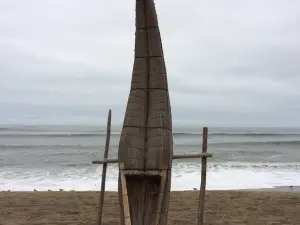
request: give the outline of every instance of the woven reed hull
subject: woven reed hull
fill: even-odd
[[[155,225],[157,217],[159,212],[157,207],[158,203],[160,186],[161,178],[160,176],[128,176],[127,179],[128,196],[131,219],[131,225]],[[169,201],[171,181],[171,171],[168,171],[167,178],[168,182],[166,183],[166,187],[163,195],[163,199],[161,207],[161,212],[159,221],[158,225],[165,225],[167,224],[169,205]],[[125,220],[123,210],[124,210],[123,206],[122,195],[123,195],[121,185],[119,179],[119,194],[121,214],[121,224],[125,225]]]
[[[126,175],[127,185],[128,199],[131,217],[132,225],[154,225],[157,214],[159,194],[161,185],[161,170],[167,170],[165,189],[162,200],[162,212],[160,221],[160,225],[166,224],[168,213],[168,205],[171,177],[171,172],[173,149],[171,110],[168,89],[167,74],[157,17],[154,2],[154,0],[136,0],[136,23],[135,46],[135,56],[129,97],[125,114],[124,122],[120,140],[118,153],[119,161],[124,163],[125,173],[130,175]],[[122,188],[119,180],[119,189],[121,208],[121,224],[125,223],[122,206]]]

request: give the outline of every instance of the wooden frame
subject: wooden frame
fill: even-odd
[[[107,127],[106,142],[103,160],[96,160],[91,163],[96,164],[102,164],[103,166],[99,207],[98,225],[101,225],[102,221],[103,203],[104,201],[105,185],[107,166],[108,163],[118,163],[120,173],[122,194],[124,222],[125,225],[131,225],[130,211],[129,210],[128,193],[126,179],[124,171],[124,163],[117,160],[119,159],[108,159],[108,154],[110,141],[111,119],[111,110],[109,110],[108,116]],[[206,187],[207,165],[207,158],[212,156],[212,154],[207,153],[207,144],[208,128],[203,126],[202,148],[202,152],[197,154],[180,154],[172,156],[172,160],[188,158],[202,158],[201,171],[201,180],[199,196],[198,203],[198,225],[203,225],[204,211],[205,193]],[[166,166],[163,166],[161,176],[161,182],[158,199],[155,224],[158,225],[160,224],[160,218],[162,211],[162,201],[165,189],[167,176],[168,171]]]

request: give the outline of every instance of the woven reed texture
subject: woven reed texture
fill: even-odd
[[[158,171],[154,170],[150,171],[134,170],[126,170],[124,173],[125,175],[130,176],[161,176],[161,171]]]
[[[132,225],[162,225],[166,224],[168,213],[169,196],[171,179],[171,172],[173,149],[171,110],[168,88],[167,75],[160,33],[155,7],[154,0],[136,0],[136,25],[134,62],[131,85],[119,146],[119,150],[118,154],[119,162],[124,162],[124,166],[127,186],[128,190],[128,198]],[[163,212],[157,214],[158,201],[161,182],[161,168],[167,169],[167,173],[161,208]],[[122,201],[122,189],[119,179],[119,191],[121,208],[124,208]],[[124,209],[121,209],[121,224],[125,225]],[[155,223],[159,214],[159,224]]]
[[[155,169],[160,170],[163,164],[171,166],[172,152],[173,146],[172,133],[171,110],[168,89],[166,69],[164,59],[160,33],[158,26],[157,17],[153,0],[136,0],[136,24],[135,57],[130,92],[126,109],[122,132],[119,144],[119,160],[124,162],[125,169],[135,169],[139,170],[150,169]]]

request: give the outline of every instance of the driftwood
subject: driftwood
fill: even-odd
[[[103,164],[102,177],[101,186],[100,199],[99,206],[99,210],[98,225],[101,225],[102,223],[102,214],[104,198],[105,190],[105,185],[107,168],[107,164],[106,162],[104,163]],[[106,160],[107,162],[109,148],[110,143],[111,125],[111,110],[109,110],[107,123],[106,140],[104,155],[104,160]]]

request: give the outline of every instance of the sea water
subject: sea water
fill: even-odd
[[[105,127],[97,126],[0,126],[0,190],[22,191],[45,190],[100,190],[102,165],[91,165],[93,160],[102,159],[105,145]],[[295,186],[300,185],[300,128],[248,128],[213,127],[209,129],[208,144],[208,152],[213,154],[213,157],[208,159],[207,189],[212,190],[266,188],[271,188],[275,186]],[[173,161],[172,176],[172,190],[191,190],[200,187],[201,159],[181,159]],[[174,144],[174,154],[181,153],[199,153],[201,149],[201,127],[196,128],[186,127],[175,127],[173,132]],[[106,190],[117,190],[118,165],[108,165],[106,184]],[[118,143],[120,136],[120,129],[112,129],[109,158],[117,158]]]

